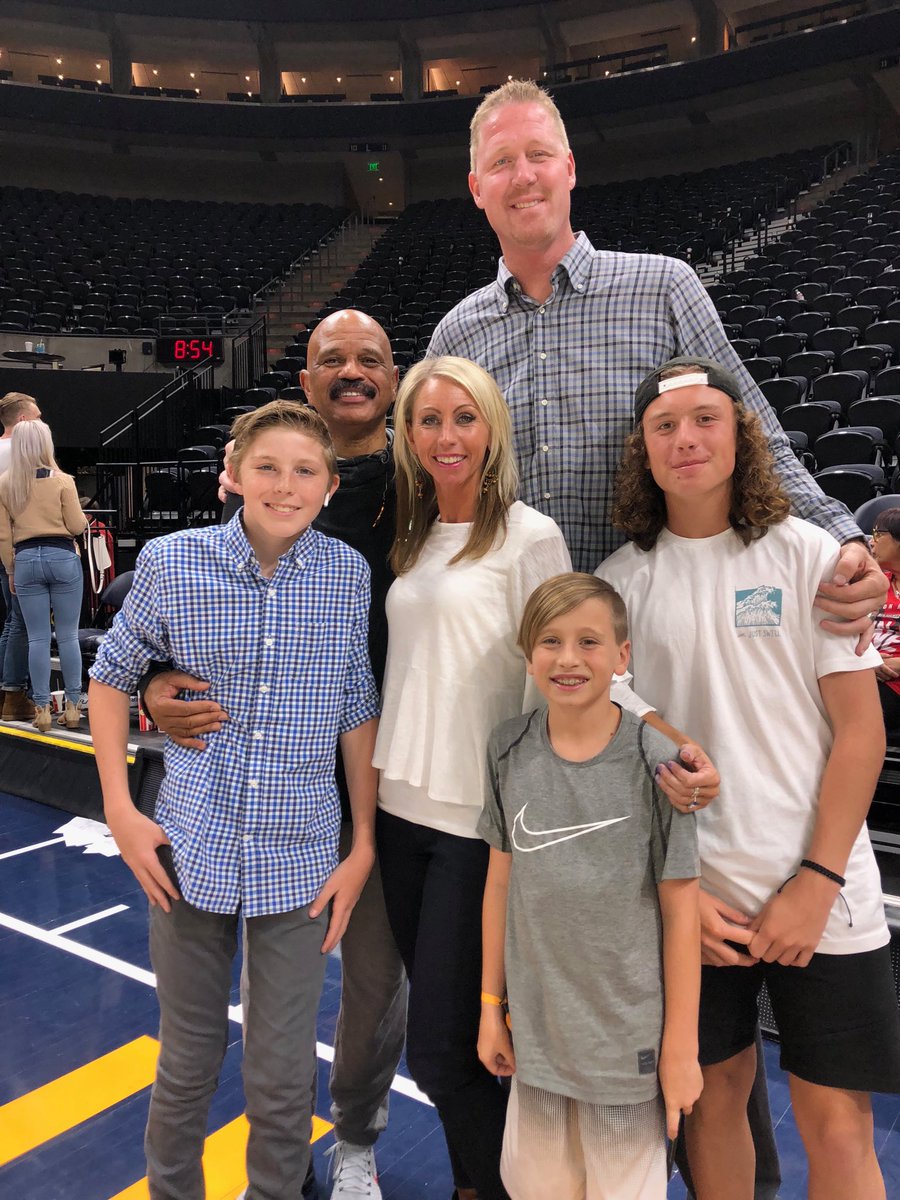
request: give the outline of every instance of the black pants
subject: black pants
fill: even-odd
[[[892,745],[900,745],[900,694],[883,682],[878,681],[878,690],[884,717],[885,726],[888,743]]]
[[[435,1104],[446,1133],[457,1186],[473,1186],[482,1200],[508,1200],[499,1171],[507,1098],[506,1092],[479,1062],[476,1049],[480,1015],[481,961],[481,908],[490,848],[480,840],[446,834],[379,811],[377,829],[379,861],[388,916],[410,983],[407,1031],[407,1063],[414,1082]]]

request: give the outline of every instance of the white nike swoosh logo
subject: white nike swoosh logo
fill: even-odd
[[[515,848],[521,852],[532,852],[570,840],[615,824],[631,818],[626,816],[578,825],[537,831],[527,828],[523,819],[527,803],[515,816],[510,837]]]

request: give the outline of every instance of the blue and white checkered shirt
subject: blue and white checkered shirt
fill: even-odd
[[[132,694],[151,661],[164,661],[210,682],[209,692],[184,694],[190,699],[204,697],[218,701],[231,716],[220,732],[208,734],[204,753],[165,742],[166,776],[158,796],[156,818],[171,842],[182,894],[191,905],[210,912],[234,912],[241,908],[247,917],[290,911],[311,902],[336,864],[340,809],[334,775],[337,737],[378,715],[379,705],[368,656],[369,568],[361,556],[344,543],[308,529],[280,559],[271,580],[262,575],[238,514],[227,525],[182,531],[150,542],[139,555],[134,584],[90,672],[97,681]]]
[[[626,436],[632,428],[632,404],[635,387],[646,374],[674,355],[695,353],[718,361],[739,375],[748,405],[760,415],[781,477],[796,514],[824,528],[842,542],[861,535],[842,505],[826,497],[791,451],[772,410],[730,346],[712,302],[693,270],[682,261],[656,255],[596,251],[582,232],[552,274],[552,296],[541,305],[526,297],[501,258],[497,280],[462,300],[436,327],[427,353],[462,355],[480,364],[496,378],[511,410],[523,501],[553,518],[564,533],[576,570],[591,571],[625,540],[610,525],[615,473]]]

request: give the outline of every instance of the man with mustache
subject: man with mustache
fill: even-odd
[[[314,523],[317,530],[345,541],[365,557],[371,569],[369,651],[376,683],[381,688],[387,645],[385,598],[394,577],[387,562],[395,527],[396,504],[391,430],[384,423],[399,381],[388,338],[378,322],[358,310],[348,309],[331,314],[313,330],[301,382],[308,399],[327,423],[337,452],[340,486]],[[373,1146],[387,1122],[389,1090],[403,1050],[406,1015],[406,980],[387,920],[377,860],[341,942],[342,986],[330,1084],[335,1135],[332,1200],[376,1200],[380,1199]],[[203,749],[202,735],[218,729],[228,715],[213,701],[178,701],[179,690],[207,686],[182,673],[167,671],[147,682],[144,699],[161,729],[181,744]],[[352,832],[343,764],[338,754],[336,774],[344,811],[339,851],[342,858],[349,852]],[[307,1200],[317,1195],[312,1167],[303,1194]],[[235,512],[241,499],[233,494],[228,500]]]

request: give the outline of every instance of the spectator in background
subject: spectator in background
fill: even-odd
[[[81,508],[74,479],[58,469],[50,429],[42,420],[20,421],[13,430],[9,470],[0,478],[0,556],[10,584],[20,603],[28,635],[29,668],[36,711],[32,723],[44,733],[50,728],[50,647],[52,610],[66,697],[63,723],[69,728],[77,728],[80,722],[79,702],[82,688],[82,661],[77,632],[83,592],[83,574],[74,538],[82,533],[88,523]]]
[[[884,606],[876,621],[874,645],[882,657],[882,664],[876,671],[879,695],[882,707],[888,739],[893,743],[900,743],[900,506],[879,512],[872,531],[873,554],[888,579],[888,592]]]
[[[0,587],[5,609],[4,625],[0,639],[0,683],[2,687],[2,705],[0,719],[11,721],[31,721],[35,714],[35,707],[27,694],[28,666],[28,638],[18,599],[10,590],[7,573],[0,570]],[[34,398],[23,393],[9,392],[0,401],[0,420],[3,430],[0,440],[0,476],[9,469],[13,428],[20,422],[39,420],[42,414]]]

